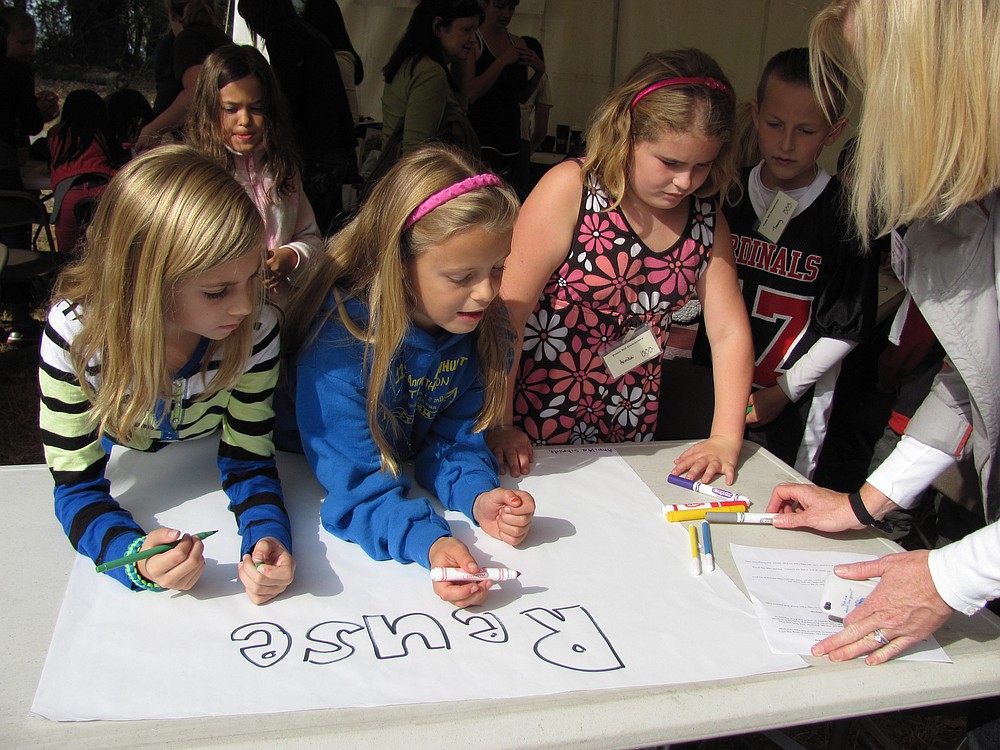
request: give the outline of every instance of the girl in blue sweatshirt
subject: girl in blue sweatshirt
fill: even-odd
[[[514,192],[493,174],[482,174],[472,158],[447,146],[426,145],[403,157],[379,182],[356,216],[334,239],[289,312],[294,340],[304,341],[295,367],[296,416],[305,454],[328,494],[321,509],[322,525],[337,537],[359,544],[372,557],[432,567],[459,567],[474,573],[480,569],[468,548],[452,536],[448,525],[425,497],[407,498],[411,483],[399,470],[400,461],[413,459],[417,482],[433,491],[447,509],[461,511],[491,536],[516,546],[526,537],[535,507],[529,493],[499,488],[497,462],[483,440],[484,430],[502,417],[513,337],[497,296],[519,203]],[[483,602],[489,582],[437,583],[432,585],[440,597],[462,608]]]

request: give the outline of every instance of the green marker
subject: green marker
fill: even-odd
[[[104,572],[124,566],[131,563],[137,562],[167,551],[176,547],[180,540],[176,542],[159,545],[143,551],[137,552],[115,560],[105,562],[95,567],[96,572]],[[193,535],[198,538],[203,540],[219,531],[217,530],[199,532]]]

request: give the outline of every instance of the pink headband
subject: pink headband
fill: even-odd
[[[708,77],[683,77],[681,78],[672,78],[659,81],[641,90],[633,99],[630,106],[630,110],[634,109],[637,104],[647,95],[661,88],[677,85],[700,85],[726,93],[730,99],[734,99],[734,95],[731,89],[724,83],[716,79]]]
[[[473,176],[462,180],[433,194],[419,205],[413,212],[406,221],[403,228],[404,233],[418,221],[442,205],[459,196],[476,189],[491,186],[500,186],[504,183],[498,175],[486,173]]]

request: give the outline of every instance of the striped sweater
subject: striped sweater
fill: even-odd
[[[200,366],[209,342],[204,339],[194,355],[175,377],[173,399],[160,402],[150,422],[126,447],[154,452],[171,442],[202,437],[222,428],[218,451],[218,467],[242,540],[240,556],[251,551],[258,540],[271,536],[291,550],[290,522],[284,507],[271,436],[274,416],[272,398],[279,367],[279,326],[273,308],[263,307],[256,324],[252,350],[243,374],[232,390],[222,390],[203,402],[197,400],[218,366],[210,362],[205,379]],[[132,517],[110,494],[110,483],[105,476],[109,447],[90,420],[90,405],[74,371],[69,352],[70,344],[82,328],[77,306],[63,300],[50,310],[42,342],[39,377],[41,388],[40,424],[46,459],[55,483],[55,513],[75,549],[98,563],[123,556],[129,544],[145,533]],[[99,363],[91,362],[87,369],[88,383],[99,388]],[[134,589],[122,567],[107,573]]]

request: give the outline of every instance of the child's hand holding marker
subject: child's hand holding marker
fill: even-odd
[[[139,551],[143,552],[159,545],[174,544],[172,548],[135,563],[138,572],[146,579],[166,589],[184,591],[191,590],[200,578],[205,568],[203,540],[196,535],[184,534],[177,529],[159,528],[149,533]]]
[[[431,546],[428,557],[431,568],[456,568],[472,574],[479,574],[480,568],[465,545],[453,537],[446,536],[438,539]],[[470,582],[434,581],[432,585],[435,592],[443,600],[449,602],[459,609],[483,603],[493,581],[476,579]]]
[[[491,536],[516,547],[523,541],[530,529],[535,506],[534,498],[526,491],[498,488],[487,492],[480,493],[473,506],[473,516],[483,530]]]
[[[520,572],[509,568],[489,567],[479,569],[478,573],[470,573],[460,568],[431,568],[431,580],[435,582],[447,581],[452,582],[468,582],[480,580],[487,580],[493,582],[499,582],[513,580],[520,576]]]
[[[295,560],[282,543],[272,537],[265,537],[258,541],[250,554],[245,555],[238,568],[239,577],[245,588],[248,596],[254,604],[262,604],[281,594],[293,581],[295,570]]]

